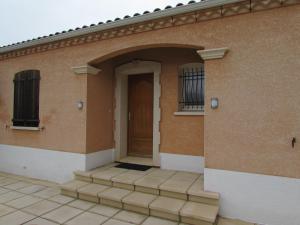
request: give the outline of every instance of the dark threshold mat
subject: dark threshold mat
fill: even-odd
[[[136,164],[126,163],[121,163],[118,165],[114,167],[119,168],[121,168],[133,170],[143,171],[147,171],[149,169],[153,167],[149,166]]]

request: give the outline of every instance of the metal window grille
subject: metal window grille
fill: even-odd
[[[39,94],[40,72],[37,70],[26,70],[15,74],[14,83],[14,115],[12,121],[14,126],[20,126],[35,127],[39,126]]]
[[[204,70],[203,66],[198,66],[200,67],[192,67],[182,68],[182,69],[179,76],[180,88],[180,97],[179,104],[180,110],[185,111],[200,111],[204,110],[204,78],[205,78],[204,74]]]

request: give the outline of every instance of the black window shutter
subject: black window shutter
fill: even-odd
[[[40,72],[37,70],[26,70],[16,74],[14,80],[14,108],[13,125],[16,126],[39,127],[39,94]]]

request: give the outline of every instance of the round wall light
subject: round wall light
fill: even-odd
[[[219,101],[218,98],[214,97],[212,98],[211,99],[211,108],[213,109],[217,109],[219,105]]]
[[[80,110],[82,110],[84,105],[83,101],[77,101],[77,108]]]

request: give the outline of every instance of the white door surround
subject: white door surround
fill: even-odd
[[[161,114],[160,111],[160,100],[161,88],[160,84],[161,64],[157,62],[149,61],[143,61],[137,60],[120,66],[115,69],[116,82],[115,95],[116,104],[115,111],[115,128],[114,132],[115,146],[115,160],[119,161],[122,158],[127,156],[127,130],[128,122],[127,118],[128,106],[128,99],[127,95],[128,91],[128,76],[149,73],[153,73],[154,79],[153,118],[153,164],[156,166],[160,166],[159,148],[160,142],[160,133],[159,126]]]

